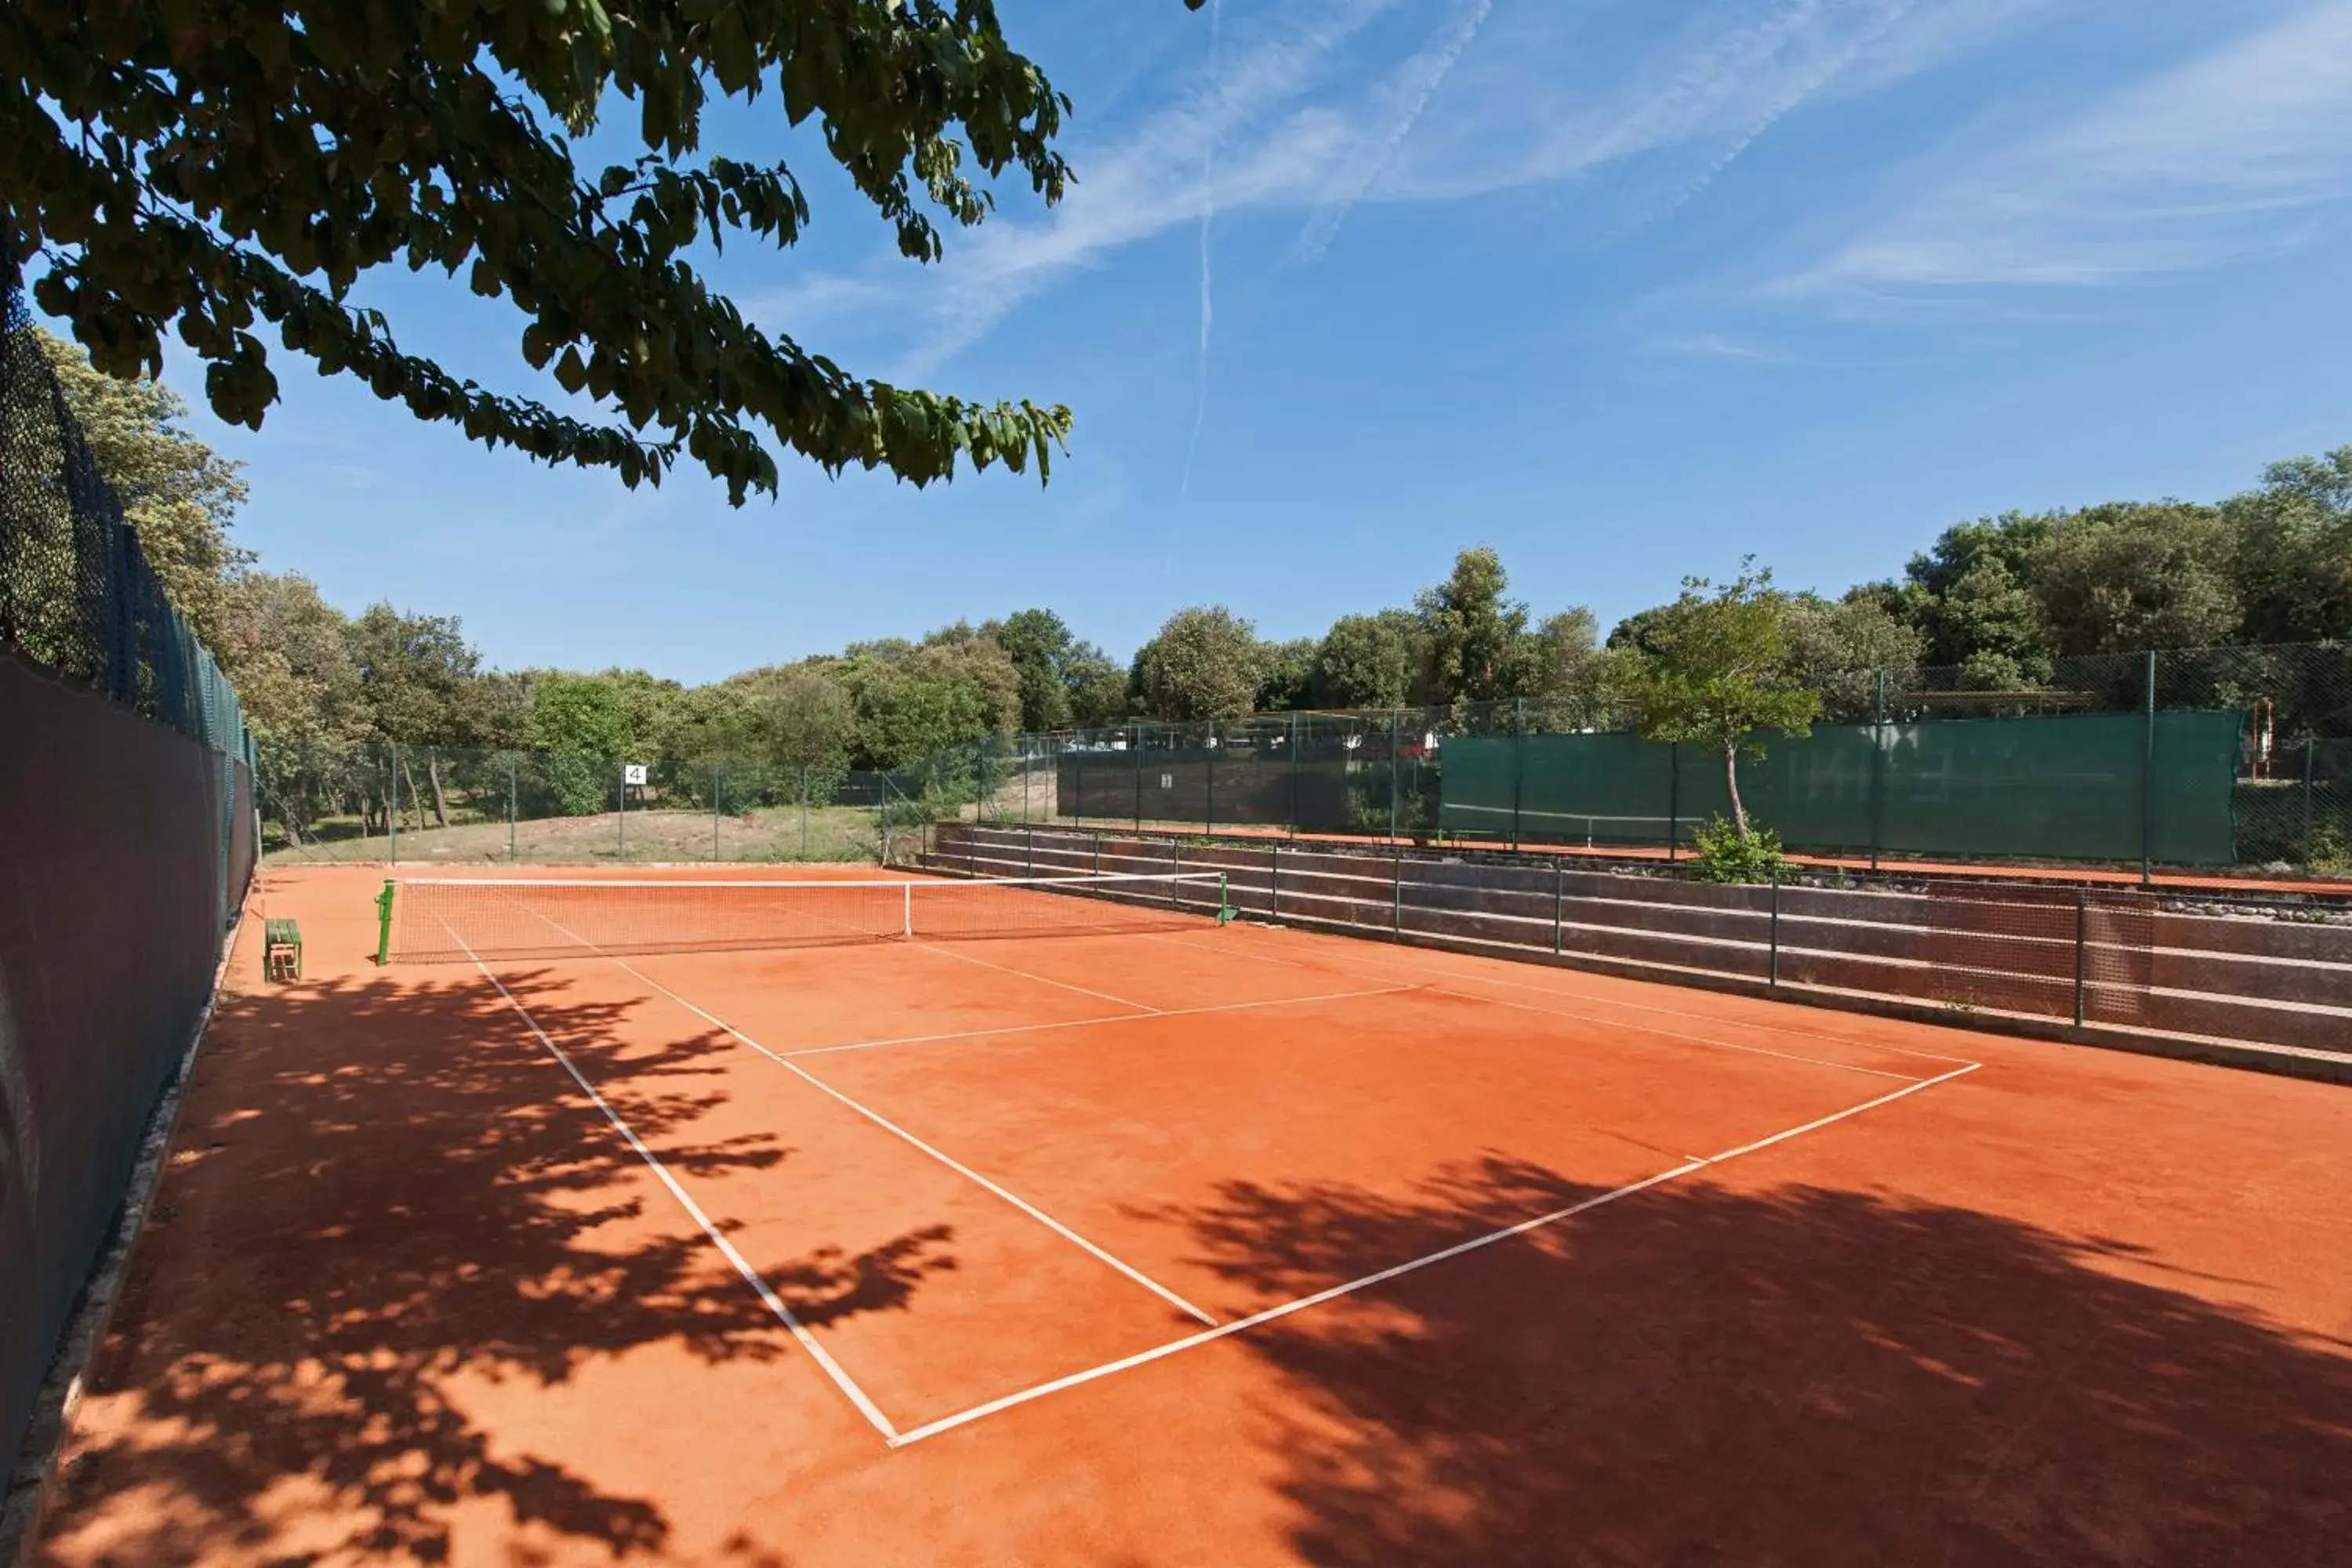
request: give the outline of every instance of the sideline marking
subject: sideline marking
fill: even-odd
[[[774,1315],[869,1423],[891,1444],[899,1440],[898,1431],[870,1398],[820,1344],[758,1271],[728,1239],[703,1209],[494,973],[453,931],[451,935],[541,1043],[660,1181]]]
[[[641,982],[930,1157],[992,1193],[1198,1321],[1214,1326],[1218,1319],[1120,1259],[1023,1198],[819,1079],[798,1065],[617,957],[606,954],[605,959]]]
[[[1918,1081],[1853,1107],[1710,1157],[1694,1157],[1666,1171],[1574,1204],[1200,1332],[1139,1352],[1021,1390],[923,1425],[888,1439],[891,1448],[899,1448],[1045,1396],[1138,1367],[1269,1322],[1573,1216],[1857,1115],[1978,1070],[1981,1064],[1971,1063],[1948,1074]]]
[[[1356,991],[1167,1010],[1143,1014],[1133,1013],[1071,1020],[880,1039],[800,1048],[777,1054],[793,1059],[837,1053],[1147,1021],[1390,995],[1423,989],[1418,985],[1402,984]]]

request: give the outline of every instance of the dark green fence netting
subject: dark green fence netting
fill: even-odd
[[[1818,727],[1810,737],[1762,736],[1765,756],[1741,761],[1740,791],[1750,814],[1795,848],[2115,861],[2147,858],[2171,865],[2231,865],[2238,859],[2233,800],[2245,715],[2233,711],[2162,711]],[[1446,738],[1442,743],[1440,827],[1450,833],[1526,840],[1631,845],[1687,841],[1695,826],[1730,811],[1721,760],[1695,747],[1655,744],[1624,733]]]

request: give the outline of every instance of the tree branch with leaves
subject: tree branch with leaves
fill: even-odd
[[[952,476],[960,460],[1040,470],[1071,428],[1069,410],[1024,401],[984,404],[864,379],[750,321],[693,264],[736,235],[782,250],[800,239],[811,210],[790,166],[704,153],[700,143],[710,99],[776,100],[785,125],[818,124],[824,149],[918,262],[944,253],[938,219],[977,226],[994,204],[982,176],[1016,175],[1050,205],[1073,179],[1053,143],[1070,104],[1004,37],[991,0],[757,0],[715,7],[662,0],[586,0],[553,6],[452,0],[427,5],[228,0],[20,0],[0,10],[0,276],[39,261],[33,294],[115,377],[160,374],[167,331],[205,362],[207,400],[223,420],[257,428],[278,394],[264,323],[284,347],[481,443],[656,483],[683,456],[725,483],[733,502],[778,486],[773,445],[825,467],[883,468],[919,485]],[[484,387],[400,348],[383,314],[352,300],[364,275],[394,264],[442,273],[521,312],[521,357],[599,408],[590,420]],[[626,103],[641,153],[601,168],[583,167],[575,145]]]

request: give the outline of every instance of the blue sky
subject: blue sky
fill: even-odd
[[[1403,603],[1468,543],[1492,543],[1538,612],[1585,603],[1607,624],[1753,552],[1795,587],[1888,575],[1949,522],[1989,512],[2244,489],[2270,458],[2352,443],[2352,314],[2341,303],[2352,243],[2352,0],[1230,0],[1197,15],[1172,0],[1002,0],[1007,30],[1076,101],[1063,145],[1081,184],[1050,213],[1013,186],[989,226],[951,235],[945,264],[917,268],[766,100],[718,116],[710,142],[735,154],[795,156],[816,210],[810,240],[788,254],[731,248],[712,271],[758,320],[857,370],[971,395],[1067,402],[1078,426],[1050,488],[999,472],[919,492],[878,477],[789,469],[781,497],[730,510],[718,484],[683,469],[656,492],[481,449],[279,354],[284,399],[258,435],[197,425],[247,468],[253,494],[236,532],[271,567],[310,574],[334,601],[454,613],[497,665],[638,666],[687,680],[1042,603],[1122,658],[1173,608],[1219,601],[1277,637],[1318,634],[1336,614]],[[369,284],[403,342],[505,390],[533,390],[510,312],[435,277]],[[166,378],[201,393],[184,355]]]

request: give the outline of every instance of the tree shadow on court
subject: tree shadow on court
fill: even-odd
[[[1260,1328],[1230,1342],[1272,1364],[1295,1396],[1268,1408],[1298,1555],[1318,1563],[2342,1563],[2352,1533],[2352,1344],[2290,1331],[2194,1295],[2198,1284],[2118,1243],[2056,1235],[2004,1218],[1863,1192],[1790,1187],[1757,1194],[1691,1178]],[[1347,1186],[1231,1186],[1202,1210],[1161,1215],[1190,1226],[1206,1260],[1231,1279],[1282,1300],[1596,1194],[1551,1171],[1493,1158],[1452,1169],[1402,1203]]]
[[[499,996],[478,981],[418,984],[362,978],[226,995],[194,1075],[159,1197],[94,1373],[91,1412],[69,1457],[46,1539],[54,1562],[448,1560],[455,1509],[492,1500],[536,1533],[619,1556],[669,1551],[673,1524],[650,1498],[623,1494],[492,1432],[467,1409],[501,1384],[559,1385],[634,1350],[674,1346],[706,1364],[801,1356],[779,1324]],[[723,1100],[719,1063],[740,1050],[718,1032],[662,1035],[550,972],[508,981],[520,1002],[589,1072],[600,1093],[673,1171],[688,1181],[779,1166],[793,1151],[771,1136],[699,1137],[696,1130]],[[812,1325],[902,1307],[928,1277],[954,1266],[951,1230],[937,1225],[866,1253],[772,1258],[739,1240],[783,1300]],[[599,1447],[625,1458],[642,1442],[625,1408],[598,1404]],[[751,1565],[780,1561],[740,1537],[715,1560]],[[827,1397],[820,1420],[847,1410]]]

